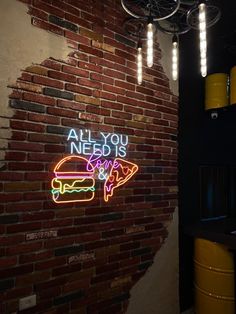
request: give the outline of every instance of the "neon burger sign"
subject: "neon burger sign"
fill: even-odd
[[[92,201],[95,196],[96,186],[96,180],[103,181],[103,189],[104,201],[108,202],[113,195],[115,189],[126,183],[139,170],[136,164],[124,159],[127,153],[128,135],[121,135],[114,133],[99,133],[99,138],[93,138],[91,130],[79,130],[71,129],[68,135],[67,140],[69,147],[70,154],[59,161],[54,168],[54,177],[51,182],[51,188],[52,198],[55,203],[86,202]]]

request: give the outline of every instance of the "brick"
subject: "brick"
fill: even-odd
[[[74,96],[72,95],[74,94],[66,91],[63,91],[51,88],[46,88],[48,87],[44,88],[44,94],[47,95],[54,97],[67,99],[69,100],[73,100]]]
[[[37,74],[45,76],[47,76],[47,72],[48,73],[47,69],[39,65],[32,65],[26,68],[27,73],[28,72]]]
[[[34,123],[24,122],[13,120],[12,121],[11,119],[10,124],[13,129],[25,130],[29,131],[40,132],[40,133],[45,131],[45,127],[42,125],[41,125]]]
[[[5,159],[8,160],[13,160],[24,161],[26,157],[26,153],[24,152],[10,151],[12,152],[7,152],[5,156]]]
[[[94,40],[92,40],[92,46],[106,51],[112,53],[116,52],[115,51],[115,48],[111,45],[101,42]]]
[[[43,21],[35,17],[33,17],[32,20],[32,25],[46,30],[50,32],[54,33],[58,35],[63,35],[63,29],[59,27],[49,23],[45,21]]]
[[[38,17],[39,19],[46,20],[48,19],[48,14],[42,11],[32,7],[30,7],[28,13],[29,14],[32,16]],[[29,2],[30,4],[31,0]]]
[[[81,299],[84,295],[84,292],[82,290],[78,290],[80,291],[74,293],[68,294],[67,295],[55,298],[53,302],[55,306],[62,304],[67,303],[73,300]]]
[[[44,270],[47,269],[51,269],[57,266],[60,266],[65,264],[66,263],[66,259],[63,257],[57,257],[59,258],[55,258],[48,260],[39,262],[35,264],[35,270],[38,271]]]
[[[18,162],[9,162],[9,166],[8,164],[9,170],[15,170],[28,171],[26,170],[35,171],[43,171],[44,167],[44,165],[40,163],[36,163]],[[19,187],[24,188],[24,184],[20,185],[19,183],[18,189]],[[27,187],[26,192],[28,189]],[[39,186],[38,189],[40,188]],[[14,182],[13,183],[14,185]],[[30,183],[29,184],[30,186]]]
[[[95,98],[87,96],[81,95],[75,95],[75,101],[76,101],[88,104],[96,105],[100,105],[101,102],[99,98]]]
[[[17,191],[22,191],[35,190],[39,190],[41,186],[39,182],[26,182],[22,181],[24,182],[13,182],[5,183],[4,185],[4,189],[6,192]]]
[[[77,246],[72,246],[61,248],[55,250],[55,256],[59,256],[71,254],[77,253],[83,251],[84,249],[82,245],[75,245]]]
[[[31,273],[33,270],[33,265],[31,264],[28,265],[20,266],[12,268],[4,269],[5,270],[0,270],[0,278],[4,279],[5,278],[13,277],[19,275],[27,273]]]
[[[66,134],[68,130],[68,128],[61,127],[52,125],[50,127],[50,125],[46,127],[46,131],[49,133],[60,134]]]
[[[89,45],[90,44],[90,40],[87,38],[79,34],[71,32],[72,31],[66,30],[65,31],[65,37],[70,39],[76,42],[81,43],[85,45]]]
[[[53,98],[42,95],[37,94],[25,93],[23,95],[23,99],[31,102],[36,103],[34,102],[46,105],[53,105],[51,106],[55,105],[56,101]]]
[[[62,72],[55,71],[49,70],[48,72],[48,76],[52,78],[54,78],[58,80],[67,81],[71,82],[76,83],[76,78],[75,76],[70,74],[66,74]]]
[[[32,230],[36,230],[41,228],[41,223],[39,222],[34,222],[32,223],[28,223],[11,225],[7,227],[7,233],[13,233],[22,232],[26,232]]]
[[[103,35],[99,33],[94,32],[84,28],[81,28],[80,30],[80,34],[85,37],[87,37],[95,41],[102,42],[103,40]]]
[[[29,274],[24,276],[20,276],[16,278],[16,286],[21,286],[32,285],[36,283],[40,283],[40,282],[48,280],[50,277],[50,271],[48,270],[49,271],[40,272],[36,272],[32,274]]]
[[[8,86],[16,89],[20,89],[33,92],[37,93],[41,93],[42,92],[42,88],[41,86],[30,83],[20,82],[19,81],[14,84]]]
[[[118,34],[115,34],[115,38],[118,42],[122,42],[121,43],[126,45],[127,46],[131,46],[129,47],[135,48],[136,46],[136,42],[132,41],[129,39],[128,39],[125,37]]]
[[[17,264],[17,257],[15,256],[11,257],[9,257],[1,259],[0,260],[0,268],[4,268],[14,266]]]
[[[71,74],[78,76],[84,77],[88,78],[89,76],[89,72],[87,70],[83,70],[79,68],[69,66],[65,65],[64,67],[63,65],[63,72]]]
[[[58,5],[57,8],[54,6],[52,6],[43,1],[37,0],[33,0],[33,5],[38,9],[42,10],[51,14],[54,14],[59,17],[63,18],[64,16],[64,11],[60,9],[59,9]]]
[[[17,223],[19,220],[19,216],[17,215],[1,215],[0,218],[0,224],[6,224]]]
[[[81,61],[80,60],[78,64],[79,68],[81,68],[91,71],[99,73],[102,73],[103,69],[102,66],[95,64],[85,62]]]
[[[56,276],[78,272],[82,269],[81,268],[80,264],[70,264],[72,265],[67,265],[62,267],[56,268],[54,268],[52,272],[52,276]]]
[[[79,94],[84,94],[90,96],[92,95],[92,90],[88,88],[79,86],[78,85],[70,84],[66,84],[66,90],[72,91]]]
[[[79,25],[86,28],[90,29],[91,27],[91,23],[88,22],[90,21],[86,21],[86,20],[79,17],[81,15],[73,13],[73,15],[69,13],[65,12],[65,19],[70,21],[71,22]]]
[[[42,62],[42,65],[48,68],[50,68],[54,69],[58,71],[60,71],[62,66],[61,63],[57,62],[59,61],[54,60],[51,58],[52,59],[47,59]]]
[[[64,83],[56,79],[46,78],[48,77],[38,76],[34,75],[33,78],[33,80],[34,82],[39,84],[48,86],[60,89],[63,89],[64,85]]]
[[[72,31],[75,32],[79,31],[78,30],[78,26],[72,23],[62,19],[58,17],[53,15],[49,15],[49,22],[52,22],[50,23],[55,24],[62,27]]]
[[[106,118],[105,116],[104,121],[106,124],[110,124],[120,126],[125,126],[126,122],[125,124],[125,120],[118,119],[107,117]]]
[[[10,105],[12,108],[25,110],[29,111],[40,112],[38,113],[43,113],[45,112],[45,108],[42,106],[41,105],[30,102],[23,101],[17,100],[11,100],[10,103]]]
[[[55,116],[42,115],[38,114],[30,114],[29,112],[28,119],[30,121],[39,122],[47,124],[59,124],[60,120],[59,117]]]
[[[68,108],[81,111],[85,111],[86,107],[84,104],[79,104],[75,102],[63,100],[58,99],[58,107]],[[80,95],[75,95],[75,101],[77,97],[78,96]]]
[[[12,289],[14,286],[14,279],[6,279],[8,280],[4,280],[0,281],[0,292],[10,289]]]
[[[53,115],[56,116],[60,116],[72,118],[76,118],[77,116],[77,112],[71,110],[67,110],[59,108],[53,108],[49,107],[47,111],[48,113]]]
[[[79,78],[78,81],[79,85],[85,86],[95,89],[100,89],[102,88],[102,84],[99,82],[94,81],[85,79],[83,78]]]
[[[90,121],[100,123],[102,122],[102,117],[92,114],[80,113],[79,114],[79,119],[87,121]]]
[[[35,252],[37,250],[41,250],[42,248],[42,242],[34,242],[36,243],[19,244],[16,246],[12,246],[6,249],[6,254],[9,255],[14,255],[27,253],[31,252]]]

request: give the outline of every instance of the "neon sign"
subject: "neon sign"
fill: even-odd
[[[75,129],[71,129],[67,138],[67,141],[70,142],[70,154],[92,155],[96,155],[98,151],[105,157],[113,155],[116,157],[126,157],[126,150],[128,143],[128,135],[119,135],[115,133],[107,133],[99,132],[100,138],[95,141],[92,137],[91,131],[86,129],[84,130],[80,130],[76,133]]]
[[[90,130],[80,130],[77,132],[73,129],[71,129],[67,138],[70,150],[70,155],[60,160],[53,170],[55,176],[51,182],[53,200],[57,203],[82,202],[92,201],[95,195],[95,180],[104,181],[104,201],[108,202],[113,195],[115,189],[124,184],[138,171],[138,165],[119,157],[126,157],[126,150],[128,143],[128,136],[109,133],[100,132],[97,140],[93,139]],[[81,156],[85,154],[86,158]]]

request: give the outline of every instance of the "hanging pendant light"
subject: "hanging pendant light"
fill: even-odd
[[[149,16],[147,27],[147,65],[148,67],[152,67],[153,65],[153,20],[151,16]]]
[[[206,4],[203,2],[201,2],[198,7],[199,9],[199,29],[200,49],[200,64],[201,74],[204,78],[207,74],[207,43],[206,24]]]
[[[137,81],[140,86],[142,83],[142,75],[143,77],[142,68],[143,64],[142,63],[142,45],[141,40],[139,40],[137,50]]]
[[[175,82],[178,78],[178,59],[179,55],[178,46],[178,40],[177,35],[174,35],[172,39],[172,78]]]

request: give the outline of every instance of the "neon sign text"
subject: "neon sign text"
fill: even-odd
[[[57,203],[84,202],[93,201],[96,190],[95,184],[97,179],[104,182],[103,186],[104,200],[106,203],[113,196],[114,190],[129,181],[134,174],[138,171],[138,166],[134,163],[127,161],[121,157],[125,157],[128,143],[128,136],[114,133],[95,133],[98,135],[95,139],[90,130],[80,130],[76,132],[75,129],[71,129],[66,140],[69,142],[70,154],[59,161],[54,169],[54,177],[51,182],[51,190],[53,201]],[[85,157],[80,155],[85,155]]]
[[[122,135],[114,133],[107,133],[99,132],[99,139],[93,139],[92,136],[91,131],[86,129],[84,130],[78,130],[77,133],[75,129],[71,129],[67,138],[67,141],[70,142],[70,154],[76,154],[89,155],[93,154],[96,155],[98,151],[102,153],[102,156],[106,157],[112,155],[115,157],[125,157],[127,153],[126,150],[128,143],[128,135]]]

